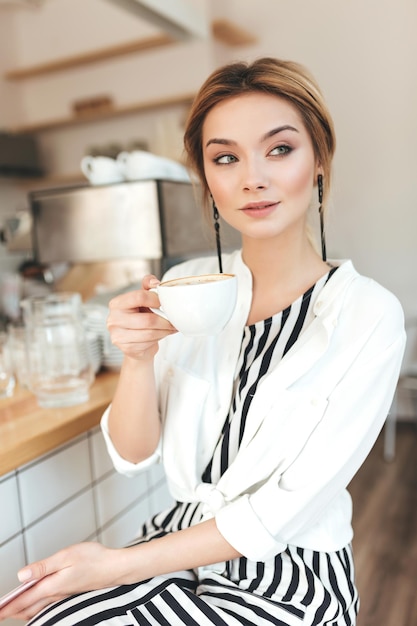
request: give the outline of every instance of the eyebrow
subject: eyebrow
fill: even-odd
[[[271,130],[264,134],[261,138],[261,142],[262,142],[284,131],[288,131],[299,132],[296,128],[290,125],[282,125]],[[232,145],[236,145],[237,143],[236,141],[224,138],[213,138],[207,141],[206,146],[207,148],[211,144]]]

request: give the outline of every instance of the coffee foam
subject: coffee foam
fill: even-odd
[[[232,278],[232,274],[219,274],[217,275],[212,275],[192,276],[183,278],[173,279],[167,282],[161,283],[161,286],[173,287],[178,286],[189,286],[201,284],[205,284],[217,282],[227,279]]]

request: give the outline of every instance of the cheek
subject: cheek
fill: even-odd
[[[217,176],[212,174],[210,171],[206,171],[206,181],[211,193],[215,198],[220,205],[221,199],[225,198],[230,192],[230,181],[229,184],[226,180],[226,177]]]
[[[297,195],[311,194],[314,183],[314,172],[310,166],[303,166],[301,167],[294,168],[288,171],[285,177],[285,185],[288,192]]]

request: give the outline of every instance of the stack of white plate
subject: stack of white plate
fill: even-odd
[[[102,344],[102,340],[100,334],[94,331],[88,330],[87,329],[86,334],[87,344],[90,361],[92,365],[94,373],[95,375],[101,369],[102,365],[103,351]]]
[[[87,333],[91,333],[98,336],[100,344],[100,357],[101,365],[107,369],[119,370],[123,360],[123,353],[115,346],[111,342],[106,323],[109,311],[107,306],[96,304],[83,304],[83,320]]]

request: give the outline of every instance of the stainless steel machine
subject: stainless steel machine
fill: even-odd
[[[150,270],[158,275],[174,263],[194,256],[215,253],[216,249],[214,230],[205,220],[198,198],[198,191],[191,183],[163,180],[141,180],[100,186],[82,185],[65,188],[33,191],[29,195],[32,218],[33,250],[35,259],[41,263],[50,264],[64,261],[77,264],[120,259],[144,259],[149,261]],[[223,250],[234,249],[240,245],[240,236],[223,222],[221,226]]]

